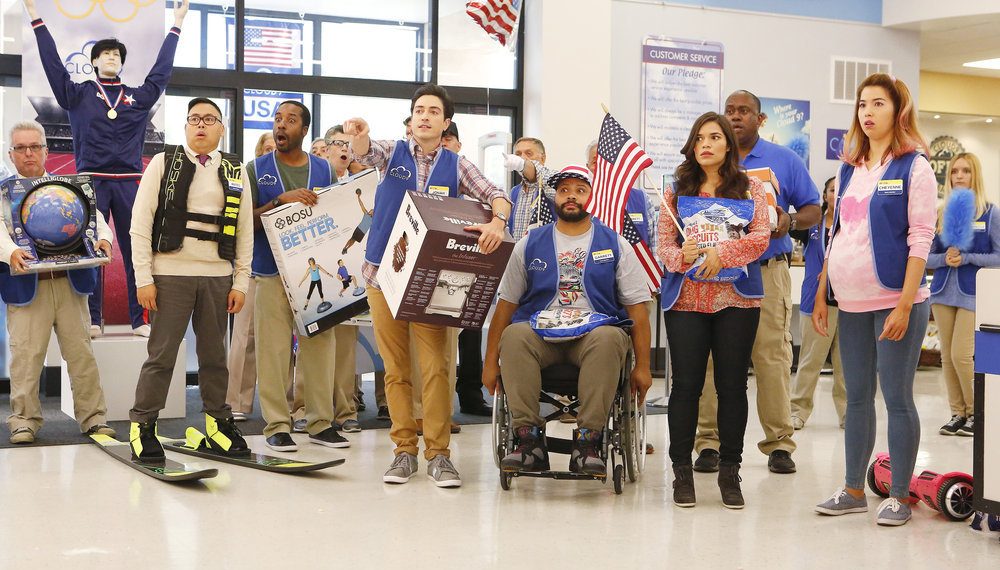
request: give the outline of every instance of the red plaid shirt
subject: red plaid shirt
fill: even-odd
[[[498,198],[509,201],[507,194],[488,180],[474,164],[465,157],[459,156],[459,192],[488,205]],[[386,169],[398,141],[380,140],[371,140],[369,152],[355,159],[361,164],[376,168],[383,179],[386,175]],[[408,141],[410,152],[413,156],[417,167],[416,188],[424,188],[435,158],[440,147],[429,153],[424,153],[414,141]],[[362,276],[368,286],[379,288],[377,281],[378,265],[365,261],[362,267]]]

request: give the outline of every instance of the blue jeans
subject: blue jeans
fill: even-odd
[[[839,334],[842,364],[847,394],[847,404],[845,425],[846,487],[863,490],[868,463],[874,450],[876,429],[875,400],[877,380],[881,386],[888,416],[888,441],[892,467],[890,496],[902,499],[909,496],[909,490],[920,439],[920,424],[913,397],[913,384],[923,338],[926,331],[930,310],[928,301],[913,305],[905,337],[899,341],[878,340],[891,309],[859,313],[839,312]]]

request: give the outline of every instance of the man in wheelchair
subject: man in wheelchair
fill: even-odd
[[[544,434],[545,421],[539,413],[542,368],[565,362],[580,368],[578,389],[579,401],[578,428],[573,431],[570,471],[604,477],[607,469],[601,457],[602,438],[631,341],[634,347],[635,365],[630,375],[631,389],[638,392],[641,401],[652,382],[649,364],[650,328],[645,302],[651,299],[646,276],[632,247],[625,239],[594,218],[584,208],[592,193],[590,172],[582,166],[569,166],[548,178],[548,184],[554,188],[557,222],[532,230],[516,244],[501,282],[497,308],[490,324],[482,381],[492,395],[502,374],[503,388],[507,395],[515,438],[515,450],[502,459],[501,468],[506,471],[546,471],[550,469]],[[632,320],[630,333],[621,327]]]

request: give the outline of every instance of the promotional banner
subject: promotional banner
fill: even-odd
[[[761,97],[761,110],[767,117],[759,130],[759,136],[765,140],[787,147],[797,154],[803,161],[808,169],[809,165],[810,121],[810,101]]]
[[[165,35],[164,2],[154,0],[136,0],[129,2],[99,2],[95,0],[58,0],[37,2],[37,10],[55,40],[62,63],[74,82],[94,81],[96,77],[90,58],[91,47],[100,39],[115,37],[127,47],[127,57],[120,76],[126,86],[140,86],[154,63]],[[74,174],[73,141],[68,115],[57,103],[42,67],[38,48],[30,22],[24,18],[22,66],[22,112],[20,117],[10,116],[3,127],[6,132],[16,120],[33,119],[44,125],[49,151],[46,170],[53,174]],[[149,157],[162,149],[164,116],[162,100],[151,116],[150,126],[146,130],[143,155]]]
[[[369,309],[361,271],[369,230],[371,226],[377,175],[376,171],[368,170],[317,192],[319,202],[313,207],[298,202],[282,205],[261,215],[261,221],[280,273],[299,333],[311,337]]]
[[[680,153],[695,120],[704,112],[721,110],[721,94],[724,63],[724,49],[722,43],[647,36],[642,45],[642,104],[640,138],[642,146],[653,161],[647,177],[641,177],[642,184],[665,177],[669,181],[683,157]]]
[[[257,129],[271,131],[273,127],[274,115],[279,105],[285,101],[292,100],[305,103],[303,93],[248,89],[244,91],[244,129]]]
[[[304,66],[303,55],[303,23],[283,20],[247,17],[245,21],[244,36],[244,69],[248,72],[257,72],[302,75]],[[229,54],[229,69],[235,69],[235,17],[227,17],[227,54]]]
[[[840,160],[840,156],[843,150],[843,146],[847,131],[843,129],[826,129],[826,160]]]

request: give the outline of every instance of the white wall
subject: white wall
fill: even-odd
[[[942,115],[942,119],[935,120],[931,119],[922,121],[921,128],[929,142],[938,136],[947,135],[954,137],[963,145],[966,151],[976,154],[982,163],[984,183],[989,200],[996,204],[1000,204],[1000,123],[987,124],[980,120],[973,122],[969,119],[952,119]]]
[[[831,58],[835,56],[891,60],[893,73],[917,92],[919,80],[919,33],[910,31],[888,29],[868,24],[702,8],[683,7],[631,0],[615,0],[612,4],[610,73],[612,89],[612,108],[620,122],[635,136],[639,136],[641,87],[640,46],[646,34],[722,42],[725,47],[725,68],[723,78],[723,98],[736,89],[747,89],[760,96],[807,100],[811,102],[810,166],[813,178],[821,182],[835,173],[838,163],[824,159],[826,128],[848,128],[853,110],[851,105],[830,103]]]

